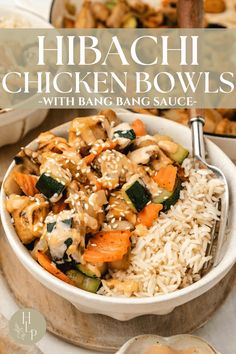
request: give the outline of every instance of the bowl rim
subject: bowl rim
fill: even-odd
[[[97,303],[127,305],[145,305],[172,301],[192,293],[197,290],[204,288],[209,284],[213,284],[208,289],[215,284],[214,279],[218,278],[218,283],[233,265],[236,261],[236,253],[230,258],[224,256],[220,263],[209,271],[206,275],[196,282],[182,289],[178,289],[173,292],[149,297],[125,297],[113,296],[111,297],[98,294],[94,294],[83,290],[72,285],[66,283],[52,275],[38,264],[33,258],[20,240],[11,222],[11,217],[5,207],[6,196],[3,187],[5,180],[16,163],[12,162],[9,167],[4,177],[1,189],[0,204],[0,211],[3,227],[8,240],[14,252],[20,261],[27,267],[28,271],[37,276],[36,279],[40,280],[43,279],[45,283],[50,284],[52,289],[61,291],[62,293],[66,293],[71,298],[76,298],[83,297]],[[153,120],[149,115],[133,113],[118,113],[121,119],[130,116],[136,119],[138,115],[140,119]],[[225,155],[226,160],[236,169],[233,163],[221,149],[211,141],[207,140],[207,144],[214,146],[214,149],[219,151]],[[70,122],[68,122],[51,129],[52,130],[67,132]],[[170,120],[169,125],[176,126],[181,126],[177,123]],[[182,126],[183,131],[189,131],[189,128]],[[158,116],[158,121],[163,119],[166,124],[166,119]],[[28,144],[30,145],[35,143],[35,139]]]

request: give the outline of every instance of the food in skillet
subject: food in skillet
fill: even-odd
[[[42,267],[61,280],[90,292],[111,296],[151,296],[172,291],[186,286],[199,279],[202,267],[211,258],[205,256],[213,225],[219,214],[216,204],[223,190],[222,182],[212,176],[211,171],[193,168],[191,159],[187,158],[189,152],[169,136],[164,136],[156,132],[148,132],[143,122],[139,118],[130,123],[120,121],[113,110],[105,110],[96,116],[74,119],[70,125],[68,139],[57,136],[50,132],[41,133],[37,140],[38,145],[35,151],[25,147],[15,158],[15,166],[5,182],[4,187],[7,196],[6,205],[19,238]]]
[[[236,136],[236,109],[205,109],[205,123],[204,130],[206,133],[222,135],[229,135]],[[159,115],[163,117],[184,125],[188,125],[190,115],[190,111],[187,109],[145,109],[137,107],[132,110],[137,113],[150,114],[155,116]]]
[[[63,20],[63,27],[70,28],[144,28],[171,27],[175,27],[177,24],[176,5],[175,1],[165,3],[164,5],[154,9],[148,3],[141,0],[121,0],[93,1],[85,0],[78,12],[75,5],[74,6],[70,0],[66,2],[65,7],[67,14]]]
[[[149,1],[137,0],[108,0],[104,1],[100,0],[94,1],[84,0],[80,9],[77,9],[76,4],[71,0],[67,0],[65,3],[65,14],[63,20],[62,26],[66,28],[144,28],[173,27],[177,27],[177,0],[163,0],[157,1],[155,8],[147,3]],[[230,8],[225,0],[205,0],[204,7],[206,14],[219,14],[223,13]],[[210,18],[210,27],[221,27],[221,23],[214,23],[214,18]],[[205,18],[205,26],[208,26],[207,15]]]

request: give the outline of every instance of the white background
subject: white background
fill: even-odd
[[[195,332],[195,334],[203,337],[213,344],[222,354],[236,354],[236,285],[224,304],[203,328]],[[54,353],[59,354],[96,354],[93,352],[84,350],[68,344],[62,341],[50,334],[46,334],[46,336],[37,344],[44,354],[50,354]],[[8,320],[18,308],[15,301],[5,283],[4,280],[0,273],[0,311]],[[31,11],[35,10],[35,4],[42,15],[47,16],[48,11],[51,0],[16,0],[19,2],[25,2],[29,4]],[[0,0],[0,5],[13,5],[15,1],[11,0]]]

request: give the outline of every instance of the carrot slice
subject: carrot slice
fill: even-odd
[[[155,220],[157,220],[159,212],[163,209],[163,205],[161,204],[156,204],[152,203],[147,205],[146,205],[144,209],[138,214],[138,223],[139,223],[147,227],[151,227]]]
[[[36,187],[36,184],[38,180],[38,177],[36,176],[23,173],[15,171],[13,176],[15,180],[15,181],[24,193],[25,195],[29,196],[33,196],[38,193],[38,191]]]
[[[136,135],[137,136],[143,136],[147,134],[147,133],[144,123],[139,119],[137,119],[132,122],[131,126],[134,131]]]
[[[114,149],[117,145],[117,142],[111,141],[107,141],[109,142],[104,143],[104,146],[99,146],[94,149],[95,151],[95,152],[88,155],[83,158],[83,161],[87,164],[91,164],[96,157],[100,155],[103,151]]]
[[[161,188],[165,188],[167,191],[172,192],[174,188],[176,183],[177,171],[177,167],[176,167],[172,165],[167,165],[169,166],[163,167],[156,173],[156,174],[153,178],[153,179]]]
[[[114,230],[110,231],[104,231],[100,232],[93,237],[90,241],[90,245],[88,247],[85,251],[83,257],[86,262],[96,263],[103,262],[111,262],[121,260],[126,253],[127,253],[130,246],[130,240],[131,232],[127,230],[125,231],[119,231]]]
[[[51,261],[47,255],[39,251],[37,253],[37,258],[38,262],[43,268],[56,277],[61,280],[72,285],[74,285],[73,281],[57,268]]]

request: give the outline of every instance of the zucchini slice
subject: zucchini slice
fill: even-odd
[[[177,151],[174,153],[170,153],[166,151],[165,152],[166,155],[174,161],[180,164],[182,164],[182,163],[189,154],[189,151],[186,149],[180,144],[174,141],[173,140],[171,137],[158,134],[155,134],[154,137],[155,138],[157,142],[164,141],[169,141],[174,142],[177,146]]]
[[[77,287],[84,290],[89,292],[96,293],[101,283],[101,280],[98,278],[94,278],[88,277],[81,273],[80,271],[71,269],[66,272],[66,275],[74,282]]]
[[[131,140],[131,141],[136,139],[136,135],[133,129],[129,129],[131,130],[118,130],[114,132],[113,137],[114,138],[120,137],[121,138],[125,138]]]
[[[163,206],[163,210],[161,211],[165,211],[169,210],[171,206],[175,204],[178,200],[180,195],[181,185],[181,180],[178,178],[177,178],[174,190],[172,192],[166,191],[168,190],[163,189],[161,194],[153,198],[153,202],[157,204],[162,204]]]
[[[127,197],[132,204],[133,208],[138,212],[140,212],[145,207],[147,203],[151,201],[151,195],[149,191],[146,187],[146,186],[141,183],[139,182],[141,181],[136,180],[135,182],[130,185],[125,189],[125,193]]]
[[[182,146],[183,145],[177,144],[178,146],[178,148],[176,152],[174,153],[168,153],[167,155],[173,160],[181,165],[185,159],[189,155],[189,151]]]
[[[93,278],[97,278],[96,274],[87,267],[86,266],[81,264],[77,264],[76,267],[81,273],[89,277]]]
[[[47,174],[45,173],[43,173],[40,177],[36,184],[36,187],[42,194],[53,202],[58,200],[59,196],[61,196],[61,195],[65,188],[65,185],[59,182],[58,181]]]

